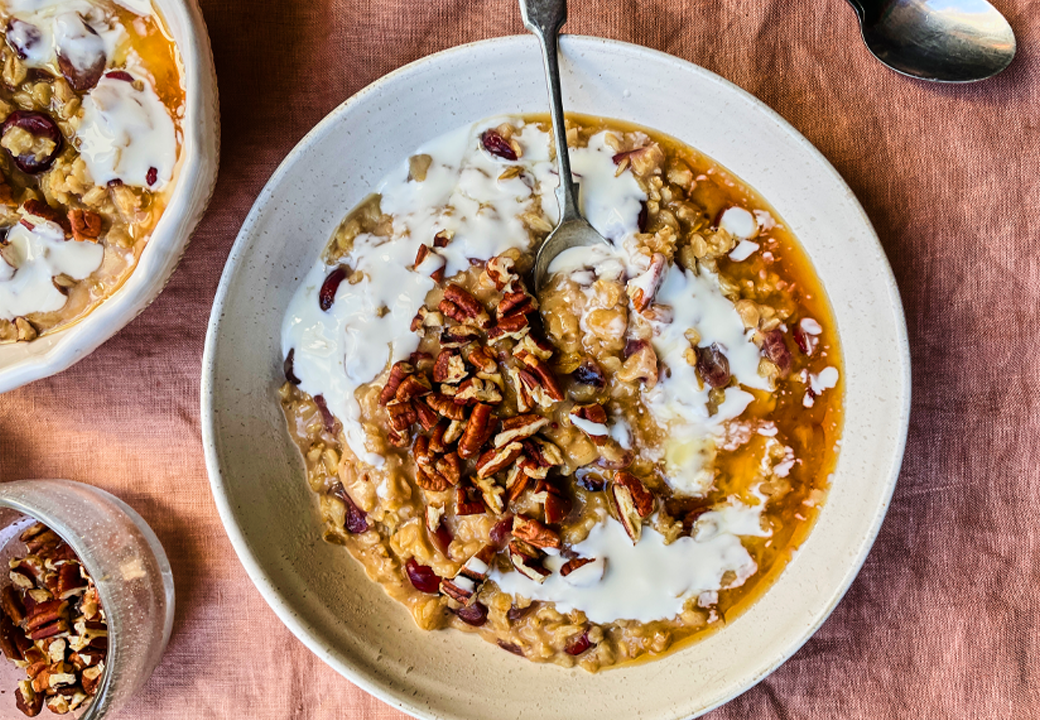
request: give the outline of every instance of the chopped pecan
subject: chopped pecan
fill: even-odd
[[[638,478],[630,473],[623,471],[619,471],[615,473],[614,482],[624,487],[628,488],[632,495],[634,505],[641,518],[646,518],[653,512],[654,504],[654,496]]]
[[[649,269],[645,272],[627,283],[626,290],[636,311],[641,313],[649,308],[655,297],[660,287],[664,277],[667,260],[663,254],[655,253],[651,260]]]
[[[513,367],[509,367],[507,372],[512,384],[516,398],[516,403],[518,412],[525,413],[529,411],[534,407],[535,403],[530,391],[527,389],[527,385],[521,377],[521,371]],[[530,383],[537,384],[535,376],[525,369],[523,372],[530,376]]]
[[[562,543],[559,534],[535,519],[519,515],[514,517],[512,532],[514,536],[537,548],[560,548]]]
[[[563,457],[561,449],[551,441],[540,437],[533,437],[524,442],[525,451],[526,455],[534,461],[539,467],[547,468],[563,464]]]
[[[438,414],[430,408],[422,398],[416,398],[412,403],[414,407],[420,424],[424,430],[429,430],[437,424],[440,418]]]
[[[440,589],[442,593],[462,604],[466,604],[475,594],[477,590],[477,583],[465,575],[458,575],[454,578],[450,579],[442,579],[440,583]]]
[[[617,378],[623,382],[633,383],[641,380],[647,389],[653,388],[659,379],[658,359],[655,351],[650,343],[645,341],[639,341],[616,374]]]
[[[438,356],[433,371],[433,378],[434,382],[456,384],[465,379],[468,374],[464,360],[458,351],[454,349],[443,349]]]
[[[534,297],[524,290],[515,292],[507,293],[498,304],[496,310],[496,314],[499,319],[516,315],[527,315],[534,312],[538,309],[538,304]]]
[[[419,419],[414,405],[409,401],[403,401],[393,400],[386,407],[392,429],[401,434],[406,434],[414,423]]]
[[[70,209],[68,212],[68,219],[70,223],[73,237],[74,240],[79,242],[88,241],[96,243],[100,236],[102,228],[102,217],[97,213],[89,210],[81,209]]]
[[[501,393],[494,383],[473,377],[464,381],[453,398],[455,403],[479,403],[496,404],[502,401]]]
[[[444,248],[450,243],[454,236],[454,232],[447,230],[439,230],[434,237],[434,247],[439,248]]]
[[[464,458],[469,459],[477,456],[483,446],[494,432],[495,424],[491,406],[483,403],[477,403],[473,408],[469,419],[459,441],[459,455]]]
[[[442,492],[452,487],[451,482],[434,468],[417,464],[416,467],[416,484],[422,489],[433,492]]]
[[[444,296],[439,308],[444,314],[463,324],[474,325],[483,329],[490,327],[491,323],[490,317],[481,303],[471,293],[455,283],[449,283],[445,289]]]
[[[441,333],[440,338],[440,344],[446,348],[458,348],[480,339],[481,335],[477,329],[463,325],[459,325],[444,328]]]
[[[542,360],[549,360],[555,351],[552,345],[545,339],[534,333],[529,333],[520,339],[515,348],[514,352],[526,351]]]
[[[413,267],[418,268],[427,258],[430,254],[431,250],[429,246],[425,244],[420,244],[417,253],[413,266]]]
[[[442,327],[444,323],[444,319],[443,314],[438,311],[431,311],[423,305],[418,311],[410,326],[411,332],[416,332],[423,328],[430,327]]]
[[[478,583],[483,582],[486,578],[491,568],[491,561],[498,550],[492,545],[485,545],[482,549],[469,558],[463,565],[458,574],[463,575]]]
[[[494,355],[488,348],[479,345],[475,345],[470,347],[465,355],[467,361],[476,368],[478,372],[486,376],[495,373],[498,367]]]
[[[552,371],[546,362],[532,353],[525,351],[521,351],[516,354],[516,358],[529,368],[539,379],[541,387],[550,398],[555,401],[562,401],[565,397]]]
[[[443,443],[450,445],[460,439],[464,433],[467,424],[459,420],[454,420],[450,419],[447,429],[445,431],[442,439]]]
[[[576,557],[565,563],[560,570],[560,575],[565,577],[567,576],[579,568],[588,564],[594,562],[595,558],[586,558]]]
[[[452,452],[439,457],[436,461],[435,465],[437,472],[449,481],[453,485],[457,484],[461,478],[461,462],[457,453]]]
[[[536,582],[541,583],[552,573],[543,566],[542,553],[524,541],[516,539],[508,544],[510,560],[515,569],[523,575]]]
[[[549,483],[546,479],[539,482],[544,484],[544,499],[542,500],[546,523],[555,524],[559,524],[568,516],[573,508],[573,504],[570,498],[557,485]],[[539,495],[538,490],[535,495]]]
[[[465,406],[455,403],[451,398],[439,393],[433,393],[425,397],[425,401],[434,411],[450,420],[455,420],[462,421],[465,417]]]
[[[456,516],[479,514],[486,512],[486,507],[477,489],[461,483],[456,489]]]
[[[404,361],[399,361],[392,366],[387,382],[380,394],[379,399],[379,404],[385,406],[394,398],[398,388],[405,378],[415,372],[415,367]]]
[[[549,424],[550,419],[537,414],[526,414],[515,416],[503,421],[500,432],[495,437],[493,445],[497,448],[515,441],[521,441],[533,435]]]
[[[524,463],[522,461],[515,464],[510,470],[507,477],[506,485],[509,502],[515,502],[520,496],[529,484],[531,477],[526,471]]]
[[[500,318],[497,323],[487,331],[488,341],[495,342],[506,339],[511,339],[518,340],[530,331],[530,323],[528,317],[522,314],[518,314]]]
[[[431,393],[431,386],[429,380],[423,375],[413,374],[405,377],[401,382],[398,387],[394,397],[399,402],[405,402]]]
[[[513,442],[503,447],[490,449],[480,456],[476,464],[478,477],[486,478],[509,467],[519,456],[524,448],[520,442]]]
[[[504,494],[504,488],[498,485],[493,478],[482,478],[478,476],[472,480],[481,493],[485,504],[494,514],[499,515],[504,512],[504,503],[502,498]]]
[[[500,255],[492,258],[486,262],[484,274],[488,280],[488,283],[494,286],[498,290],[507,293],[512,292],[515,282],[519,280],[519,275],[514,271],[515,263],[513,259],[507,256]]]

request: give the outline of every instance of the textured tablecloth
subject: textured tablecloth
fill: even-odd
[[[850,184],[878,230],[902,291],[912,346],[914,401],[906,458],[890,512],[871,555],[847,596],[816,636],[772,676],[709,718],[1040,718],[1040,470],[1040,265],[1037,260],[1040,211],[1040,83],[1035,41],[1040,27],[1040,0],[995,0],[1019,35],[1019,58],[994,81],[967,87],[944,87],[908,79],[882,68],[861,44],[852,11],[842,0],[600,0],[571,0],[569,31],[636,42],[702,65],[744,88],[775,109],[820,149]],[[403,718],[323,665],[281,625],[249,581],[224,534],[208,486],[199,434],[199,365],[211,301],[230,246],[257,193],[285,154],[325,114],[357,90],[407,62],[456,44],[522,31],[514,1],[204,0],[220,82],[223,141],[220,178],[210,209],[176,274],[151,308],[88,358],[64,373],[0,397],[0,474],[3,478],[68,477],[109,489],[134,506],[155,528],[174,565],[178,602],[174,634],[162,664],[141,695],[117,717],[126,719],[254,718],[260,720]]]

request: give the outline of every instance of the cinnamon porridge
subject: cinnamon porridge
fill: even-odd
[[[178,164],[184,96],[177,50],[149,0],[0,0],[0,15],[5,41],[0,48],[0,297],[0,342],[28,341],[81,319],[120,287],[133,270],[168,201]]]
[[[836,459],[842,421],[841,359],[833,316],[807,256],[764,200],[711,159],[668,137],[616,121],[570,115],[567,136],[584,214],[611,245],[567,250],[554,261],[546,288],[536,298],[527,277],[535,251],[558,218],[548,121],[533,116],[496,118],[468,126],[422,146],[346,217],[296,293],[282,327],[286,380],[279,391],[289,430],[304,456],[309,484],[318,497],[327,541],[343,545],[424,630],[452,628],[475,633],[520,657],[593,671],[644,656],[657,656],[730,621],[769,586],[810,530]]]

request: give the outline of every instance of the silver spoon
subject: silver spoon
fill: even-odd
[[[551,115],[560,183],[556,193],[560,209],[560,222],[538,250],[533,271],[536,293],[540,290],[546,278],[548,269],[553,259],[566,249],[600,243],[609,244],[583,217],[578,207],[576,187],[572,178],[566,136],[558,60],[558,33],[566,21],[566,0],[519,0],[524,26],[540,40],[549,93]]]
[[[859,17],[863,39],[870,50],[882,63],[903,74],[932,81],[959,83],[982,80],[996,75],[1010,64],[1016,53],[1016,39],[1010,26],[1001,13],[985,0],[849,0]]]

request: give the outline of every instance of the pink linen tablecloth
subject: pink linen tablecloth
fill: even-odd
[[[1040,327],[1040,178],[1040,67],[1034,42],[1040,29],[1040,0],[994,0],[1018,33],[1019,58],[996,80],[967,87],[937,86],[897,76],[873,60],[860,41],[853,13],[842,0],[794,3],[789,0],[572,0],[568,30],[642,44],[698,63],[751,92],[780,113],[823,152],[853,188],[877,229],[902,291],[912,345],[914,397],[906,460],[889,515],[872,553],[845,599],[815,637],[772,676],[709,718],[1040,718]],[[200,439],[198,398],[200,361],[210,305],[225,258],[255,197],[280,160],[317,121],[352,93],[407,62],[456,44],[523,31],[514,1],[203,0],[220,80],[223,139],[220,177],[212,205],[175,276],[151,308],[87,359],[65,373],[0,396],[0,478],[68,477],[104,487],[131,503],[154,526],[172,561],[179,596],[174,634],[162,664],[144,690],[118,718],[160,720],[251,718],[256,720],[383,719],[404,717],[325,667],[280,624],[250,583],[226,538],[209,491]]]

